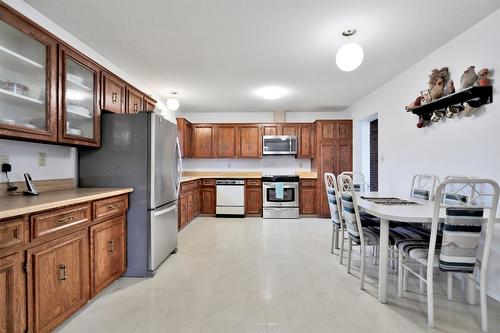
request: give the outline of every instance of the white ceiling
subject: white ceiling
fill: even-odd
[[[378,1],[290,0],[216,0],[205,1],[185,0],[134,0],[90,0],[84,1],[64,0],[27,0],[27,2],[128,73],[166,98],[171,90],[178,90],[182,112],[244,112],[282,110],[293,111],[318,111],[341,110],[396,75],[495,10],[500,7],[500,1],[486,0],[382,0]],[[340,33],[347,27],[355,27],[359,33],[353,38],[365,49],[365,61],[357,71],[348,73],[341,72],[335,65],[335,53],[345,40]],[[262,100],[254,95],[254,90],[264,85],[279,85],[290,89],[290,95],[275,101]],[[446,59],[436,66],[446,65]]]

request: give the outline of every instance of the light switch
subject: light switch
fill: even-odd
[[[39,152],[38,155],[38,166],[43,167],[47,166],[46,165],[46,153],[44,152]]]

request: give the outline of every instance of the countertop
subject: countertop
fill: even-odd
[[[258,179],[262,178],[262,172],[258,171],[184,171],[180,182],[186,182],[206,178],[211,178],[242,179]],[[296,174],[302,179],[317,179],[317,172],[311,171],[297,171]]]
[[[41,211],[56,208],[62,206],[74,204],[101,199],[113,196],[129,193],[134,190],[131,188],[73,188],[71,189],[59,190],[43,192],[36,196],[27,196],[21,195],[2,197],[0,199],[0,219],[12,217]]]

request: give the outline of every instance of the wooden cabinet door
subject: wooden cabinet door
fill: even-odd
[[[298,136],[298,125],[296,124],[282,124],[281,127],[281,131],[282,135],[289,135]]]
[[[262,216],[262,188],[254,186],[247,186],[245,189],[245,215],[254,216]]]
[[[341,140],[347,140],[351,141],[352,139],[352,121],[350,120],[341,120],[339,121],[338,122],[338,139]]]
[[[262,158],[262,141],[261,130],[260,125],[239,125],[239,134],[238,157],[245,158]]]
[[[280,124],[264,124],[263,126],[262,124],[262,129],[263,135],[280,135]]]
[[[320,121],[317,123],[318,125],[319,136],[321,140],[332,140],[336,137],[335,130],[335,126],[334,121],[330,121],[326,120],[327,121]]]
[[[126,266],[126,224],[124,215],[93,226],[90,229],[91,272],[91,294],[93,298],[96,295],[125,272]]]
[[[23,268],[23,255],[19,252],[6,257],[0,258],[0,333],[24,333],[26,330],[26,296],[25,292],[26,284],[26,277]]]
[[[187,195],[187,222],[189,222],[193,219],[194,215],[194,205],[193,196],[193,192],[189,192]]]
[[[2,2],[0,2],[0,43],[2,50],[0,57],[0,80],[3,84],[0,88],[0,138],[15,138],[53,142],[57,141],[57,53],[57,41],[45,31],[27,20]]]
[[[102,88],[101,105],[102,109],[110,112],[117,113],[125,113],[125,83],[118,78],[111,74],[103,71],[102,80]]]
[[[190,122],[183,118],[177,118],[177,122],[179,142],[181,150],[182,157],[186,158],[192,156],[192,132],[193,134],[192,125]]]
[[[144,110],[143,97],[142,93],[132,88],[128,87],[127,88],[127,101],[126,105],[127,113],[137,113]]]
[[[319,171],[319,194],[319,215],[329,215],[329,208],[325,191],[323,191],[324,187],[324,181],[322,175],[326,172],[332,172],[336,174],[335,164],[336,156],[337,156],[333,142],[322,142],[319,146],[319,150],[320,154],[319,158],[320,162]]]
[[[179,212],[179,216],[178,229],[180,229],[186,224],[188,219],[187,216],[188,215],[187,208],[187,197],[184,195],[183,195],[179,197],[180,207]]]
[[[215,152],[213,147],[214,135],[214,130],[213,125],[193,125],[193,131],[192,135],[193,141],[193,157],[198,158],[210,158],[215,156]]]
[[[215,205],[216,201],[215,198],[216,194],[215,191],[215,187],[205,187],[201,189],[202,205],[202,213],[211,215],[215,214]]]
[[[314,155],[314,139],[313,126],[310,124],[303,124],[298,127],[298,153],[297,158],[312,158]]]
[[[222,158],[231,158],[236,156],[236,147],[235,143],[236,137],[236,125],[217,125],[215,134],[216,138],[216,153],[217,157]]]
[[[202,189],[198,188],[194,190],[193,195],[193,199],[194,205],[193,203],[194,209],[194,216],[196,216],[200,214],[201,208],[201,190]]]
[[[28,302],[29,326],[29,332],[50,332],[89,300],[89,248],[87,231],[83,230],[27,250],[28,270],[28,293],[30,301]]]
[[[317,214],[316,208],[317,204],[317,190],[318,192],[316,181],[309,180],[301,181],[300,186],[300,191],[299,195],[300,199],[299,210],[300,214]]]
[[[147,111],[153,111],[155,107],[156,103],[156,101],[150,97],[148,96],[144,96],[144,110]]]
[[[337,166],[337,173],[335,174],[339,174],[345,171],[352,171],[352,144],[349,140],[349,142],[340,142],[336,143],[336,147],[337,153],[336,153],[338,161]]]

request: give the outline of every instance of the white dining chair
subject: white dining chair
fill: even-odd
[[[439,178],[434,175],[421,174],[417,174],[413,176],[410,194],[411,197],[426,200],[432,200],[434,195],[435,188],[439,182]]]
[[[446,273],[463,273],[468,281],[470,295],[475,299],[475,287],[476,281],[474,275],[475,269],[480,271],[480,284],[481,329],[484,333],[488,331],[486,286],[488,271],[488,264],[494,224],[498,205],[499,187],[497,183],[489,179],[449,178],[437,187],[430,238],[428,242],[414,242],[403,247],[398,246],[399,250],[398,295],[402,297],[403,289],[403,273],[408,272],[416,276],[427,284],[428,322],[428,327],[434,327],[434,288],[433,279],[435,266]],[[456,203],[449,202],[445,203],[444,197],[449,191],[450,186],[458,186],[463,189],[468,188],[472,193],[465,202]],[[413,261],[427,267],[426,275],[415,272],[409,265]],[[484,243],[481,256],[478,252],[482,231],[484,231]],[[440,222],[444,222],[442,237],[437,237]],[[445,212],[444,221],[440,216],[441,211]]]
[[[363,173],[359,172],[349,171],[345,171],[340,174],[350,176],[353,182],[353,186],[356,192],[366,192],[370,191],[370,185],[365,182],[365,178]]]
[[[344,246],[344,223],[342,217],[342,213],[340,199],[340,193],[338,190],[338,185],[336,177],[333,173],[324,173],[324,180],[325,186],[332,224],[332,236],[331,253],[334,254],[334,249],[339,248],[339,241],[340,243],[340,264],[344,263],[343,262]]]
[[[350,273],[351,269],[351,257],[353,244],[360,246],[360,257],[361,261],[360,274],[360,289],[364,289],[366,249],[367,246],[379,246],[379,232],[375,230],[369,218],[362,220],[360,216],[360,212],[358,207],[356,194],[351,177],[342,173],[338,178],[340,195],[341,196],[342,216],[344,220],[348,236],[347,259],[347,272]]]

